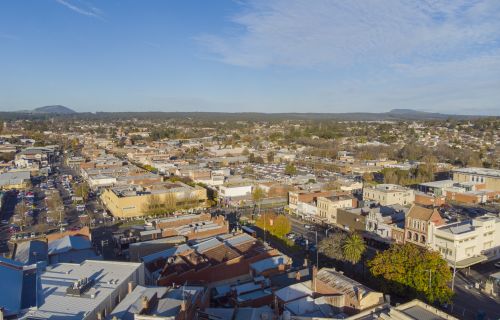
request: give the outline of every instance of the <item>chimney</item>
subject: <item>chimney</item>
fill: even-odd
[[[129,281],[128,284],[128,294],[129,294],[134,290],[135,286],[135,282],[133,281]]]
[[[357,294],[357,299],[360,304],[363,297],[360,287],[359,289],[358,287],[356,292]]]
[[[316,281],[317,273],[318,271],[317,266],[313,266],[312,271],[312,288],[315,293],[317,292],[317,279]]]
[[[180,310],[182,312],[186,312],[187,308],[187,303],[185,299],[183,299],[181,303]]]
[[[278,267],[278,271],[284,271],[285,269],[285,265],[283,264],[279,264]]]
[[[144,295],[141,301],[142,313],[146,313],[148,311],[149,307],[149,302],[147,297],[145,296]]]
[[[304,260],[303,267],[307,268],[308,266],[308,260],[306,257]]]
[[[0,320],[3,320],[4,318],[4,314],[3,310],[4,310],[1,306],[0,308]]]
[[[296,272],[296,277],[295,277],[298,282],[299,280],[300,282],[301,278],[300,270]]]

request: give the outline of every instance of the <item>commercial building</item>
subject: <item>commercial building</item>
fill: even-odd
[[[434,231],[431,246],[434,250],[439,251],[449,264],[458,268],[464,268],[483,261],[500,258],[500,218],[492,215],[486,215],[470,220],[457,222],[436,227]]]
[[[365,186],[363,189],[363,199],[364,201],[368,200],[375,201],[384,206],[397,204],[402,205],[412,205],[415,199],[414,191],[410,189],[403,187],[399,185],[389,184],[380,184],[373,186]]]
[[[0,173],[0,190],[7,190],[11,189],[22,190],[26,188],[30,185],[30,181],[31,175],[29,171],[9,171],[11,172]]]
[[[404,228],[405,216],[406,212],[408,212],[408,208],[397,205],[393,206],[381,206],[370,208],[361,208],[369,213],[366,216],[366,231],[368,231],[367,235],[372,236],[375,240],[379,240],[383,242],[391,242],[395,240],[396,235],[393,235],[393,231],[397,228]]]
[[[125,297],[108,316],[107,319],[115,319],[126,320],[130,319],[141,320],[166,319],[171,320],[189,320],[194,319],[196,310],[208,306],[208,291],[203,286],[192,286],[184,285],[180,287],[152,287],[138,286],[134,288],[132,292]]]
[[[428,246],[432,240],[432,233],[435,227],[442,226],[445,222],[436,208],[427,208],[416,205],[413,205],[410,209],[406,217],[405,224],[405,242],[413,243],[413,244],[424,247]]]
[[[463,168],[452,170],[453,181],[461,183],[466,182],[481,183],[485,183],[485,189],[496,191],[500,191],[500,170],[496,169],[478,168],[472,167],[467,168]]]
[[[372,308],[358,314],[346,318],[346,320],[378,320],[382,319],[389,320],[420,320],[424,319],[431,320],[458,320],[458,319],[438,309],[419,300],[416,299],[409,302],[395,306],[392,306],[387,303],[383,305]]]
[[[289,208],[292,213],[296,213],[300,203],[309,203],[317,201],[317,197],[328,197],[334,195],[335,192],[332,190],[316,190],[312,191],[304,190],[297,190],[293,191],[288,191],[288,204]]]
[[[140,263],[136,263],[87,260],[81,264],[63,263],[49,267],[41,273],[37,290],[39,297],[38,306],[23,311],[23,317],[29,319],[51,319],[86,320],[103,319],[110,314],[117,304],[125,298],[129,292],[130,283],[144,285],[144,266]],[[32,290],[37,287],[33,285]]]
[[[169,181],[164,183],[157,183],[145,186],[134,185],[126,186],[118,186],[105,189],[101,195],[101,200],[112,215],[121,218],[128,218],[148,215],[151,209],[159,209],[172,210],[185,208],[202,207],[206,206],[207,196],[207,190],[199,186],[192,187],[181,182],[170,183]]]
[[[328,223],[337,224],[337,210],[340,208],[355,208],[357,205],[357,200],[351,195],[334,195],[327,197],[317,197],[317,203],[318,213],[319,219],[323,219],[324,222]]]
[[[265,259],[276,257],[285,257],[278,251],[264,246],[261,242],[249,235],[244,233],[235,235],[228,234],[206,239],[194,244],[183,244],[142,258],[151,281],[159,285],[168,286],[183,283],[187,281],[207,284],[216,282],[220,283],[237,279],[247,280],[260,273],[270,273],[274,270],[278,271],[280,264],[288,265],[288,258],[269,260]],[[263,260],[262,264],[255,264]],[[287,269],[283,268],[283,272]]]
[[[24,310],[37,305],[37,264],[26,265],[20,262],[0,257],[0,304],[2,316],[10,317],[14,317],[18,315]]]

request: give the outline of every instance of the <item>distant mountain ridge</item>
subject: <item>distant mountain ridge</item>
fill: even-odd
[[[97,113],[85,112],[79,113],[67,107],[59,105],[51,105],[29,110],[5,112],[0,112],[0,117],[8,119],[31,118],[45,118],[50,116],[67,117],[89,120],[97,119],[95,120],[132,119],[154,119],[158,120],[179,119],[188,119],[217,121],[224,120],[274,121],[287,120],[322,120],[345,121],[393,121],[444,120],[448,119],[463,120],[475,119],[494,116],[447,114],[421,111],[410,109],[393,109],[387,112],[356,112],[334,113],[297,113],[293,112],[285,113],[238,112],[173,112],[169,111],[117,112],[95,112]]]
[[[77,112],[67,107],[60,105],[52,105],[48,106],[45,106],[33,109],[31,112],[33,113],[54,114],[76,114]]]

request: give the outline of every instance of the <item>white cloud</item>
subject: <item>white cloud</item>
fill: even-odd
[[[103,12],[99,9],[92,5],[92,4],[81,1],[79,1],[77,5],[69,0],[54,0],[58,3],[75,12],[79,13],[79,14],[103,20]]]
[[[231,18],[235,28],[222,35],[202,35],[197,39],[219,60],[229,64],[258,67],[277,65],[300,67],[335,66],[349,66],[370,63],[395,63],[407,60],[445,59],[449,56],[467,56],[479,50],[487,50],[491,45],[500,46],[500,2],[496,0],[473,1],[467,0],[440,1],[368,0],[330,0],[250,0],[244,8],[242,13]]]

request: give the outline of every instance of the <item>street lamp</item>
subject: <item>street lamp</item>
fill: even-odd
[[[328,237],[328,231],[333,229],[336,227],[333,226],[328,228],[325,230],[325,237]]]
[[[427,269],[424,271],[429,272],[429,291],[431,287],[432,272],[432,269]]]

